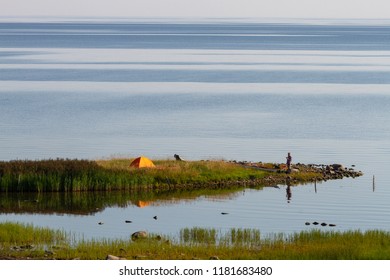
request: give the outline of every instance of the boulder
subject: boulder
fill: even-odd
[[[124,258],[112,255],[107,255],[106,260],[126,260],[126,258]]]
[[[182,161],[182,160],[178,154],[174,154],[174,158],[178,161]]]
[[[343,165],[341,164],[333,164],[330,166],[334,169],[333,170],[337,171],[340,170],[344,170],[345,169]]]
[[[148,233],[145,231],[136,231],[138,232],[134,232],[131,236],[131,238],[134,242],[134,240],[143,239],[148,237]]]

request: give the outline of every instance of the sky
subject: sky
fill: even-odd
[[[354,19],[358,18],[381,19],[390,19],[390,0],[384,0],[0,0],[0,17],[40,17],[44,16],[57,17],[96,17],[147,18],[162,17],[191,18],[337,18]]]

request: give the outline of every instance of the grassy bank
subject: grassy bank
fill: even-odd
[[[196,161],[186,162],[182,161],[160,160],[155,161],[157,168],[141,169],[128,167],[132,159],[116,159],[95,161],[60,159],[55,160],[25,161],[18,161],[0,162],[0,192],[68,192],[91,191],[109,191],[113,190],[132,191],[151,189],[156,190],[185,189],[193,189],[205,187],[214,188],[235,184],[256,183],[262,183],[270,174],[269,172],[247,168],[239,165],[222,161]]]
[[[222,233],[212,229],[203,229],[199,228],[183,229],[178,240],[153,235],[148,238],[136,241],[122,240],[81,241],[73,244],[68,235],[59,231],[55,231],[24,225],[12,223],[0,223],[0,259],[105,259],[108,254],[128,259],[211,259],[275,259],[292,260],[309,259],[351,259],[390,259],[390,233],[382,231],[368,231],[363,233],[359,231],[337,232],[322,232],[318,230],[308,231],[290,235],[278,235],[267,237],[262,237],[259,231],[247,229],[235,229]]]
[[[331,166],[321,168],[308,165],[298,164],[293,167],[294,172],[287,174],[282,164],[250,164],[221,161],[185,161],[159,160],[155,161],[156,168],[133,168],[129,166],[132,159],[116,159],[92,161],[84,160],[57,159],[55,160],[25,161],[16,161],[0,162],[0,192],[71,192],[94,191],[110,191],[114,190],[129,191],[142,191],[150,189],[156,191],[179,190],[191,190],[204,188],[213,189],[235,186],[266,186],[286,183],[286,179],[292,184],[334,179],[340,179],[344,176],[361,176],[363,173],[346,170],[333,170]]]

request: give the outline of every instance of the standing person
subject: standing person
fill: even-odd
[[[287,168],[287,173],[290,173],[291,171],[291,164],[292,158],[290,152],[288,152],[288,154],[286,158],[287,162],[286,160]]]

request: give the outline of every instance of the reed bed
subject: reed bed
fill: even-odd
[[[244,247],[248,248],[255,247],[259,246],[261,240],[260,235],[260,231],[256,229],[247,229],[233,228],[229,230],[225,231],[218,231],[215,229],[207,229],[196,227],[192,228],[185,228],[180,231],[180,240],[179,244],[183,245],[194,246],[204,245],[224,247]]]
[[[136,191],[152,189],[156,190],[189,189],[196,189],[208,183],[208,187],[220,187],[221,183],[230,181],[263,178],[266,172],[262,171],[246,169],[233,164],[221,161],[193,161],[189,162],[166,160],[155,161],[157,168],[130,168],[131,159],[114,159],[94,161],[71,159],[52,159],[36,161],[21,160],[5,162],[0,162],[0,192],[71,192],[94,191],[111,191],[115,190],[128,191]]]
[[[305,259],[309,260],[320,259],[328,260],[345,259],[351,260],[360,259],[390,259],[390,232],[374,230],[364,232],[358,231],[347,231],[347,232],[312,230],[289,235],[279,234],[272,236],[262,237],[259,231],[250,229],[231,229],[223,232],[212,229],[193,228],[181,230],[179,241],[167,236],[149,235],[149,238],[136,241],[126,240],[88,240],[74,241],[70,234],[21,224],[9,223],[0,223],[0,259],[27,259],[105,259],[108,254],[119,256],[128,259],[208,259],[212,258],[225,259],[253,259],[298,260]]]
[[[46,228],[36,227],[30,224],[25,224],[10,222],[4,222],[0,224],[0,243],[3,244],[23,244],[21,245],[32,244],[36,245],[43,244],[56,244],[67,241],[67,235],[63,231],[59,231],[53,230]]]

